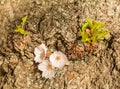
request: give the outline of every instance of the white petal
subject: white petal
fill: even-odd
[[[47,46],[46,48],[45,44],[41,44],[41,46],[40,44],[41,48],[43,48],[46,53],[47,51]]]
[[[41,52],[45,52],[46,53],[47,52],[47,48],[46,48],[45,44],[41,44],[41,45],[35,48],[34,53],[36,55],[40,55]]]
[[[65,60],[63,59],[59,60],[61,61],[56,61],[56,64],[54,61],[54,66],[58,67],[58,68],[62,69],[65,64]]]
[[[34,61],[37,63],[41,63],[43,61],[38,54],[36,57],[35,55]]]
[[[43,60],[45,59],[46,55],[47,48],[46,48],[44,44],[41,44],[41,45],[35,48],[34,51],[35,56],[34,60],[35,62],[39,62],[39,63]]]
[[[42,77],[49,78],[49,79],[53,78],[55,74],[54,71],[55,70],[52,70],[48,71],[43,71],[42,73]]]
[[[39,48],[40,47],[36,47],[34,50],[34,54],[36,55],[40,55],[41,51]]]
[[[38,69],[41,71],[47,71],[47,67],[48,63],[45,59],[43,62],[38,65]]]
[[[51,63],[54,67],[57,67],[61,69],[66,63],[67,58],[66,55],[59,51],[55,51],[54,53],[50,55],[50,59],[49,59]],[[62,58],[60,60],[56,60],[56,57],[59,56]]]

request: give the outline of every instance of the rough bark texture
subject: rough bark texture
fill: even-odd
[[[118,0],[0,0],[0,89],[120,89],[120,1]],[[77,37],[80,37],[79,30],[81,26],[85,21],[86,18],[90,18],[99,21],[106,22],[106,28],[111,32],[111,36],[109,40],[105,41],[100,48],[102,48],[92,54],[85,52],[85,55],[82,57],[80,53],[76,54],[73,49],[79,49],[79,52],[83,48],[84,50],[84,46]],[[34,48],[42,43],[44,43],[52,50],[59,50],[66,54],[70,61],[70,65],[63,68],[63,70],[57,70],[55,78],[51,79],[52,80],[46,79],[41,77],[41,72],[37,69],[37,65],[34,61]],[[29,41],[25,45],[21,45],[22,40],[20,35],[14,31],[16,27],[20,22],[21,18],[26,15],[28,15],[28,19],[25,25],[26,30],[30,32],[30,35],[25,38]]]

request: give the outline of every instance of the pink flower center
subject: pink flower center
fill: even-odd
[[[45,51],[44,50],[40,50],[42,51],[40,54],[40,58],[44,58],[45,56]]]
[[[51,70],[52,69],[52,65],[50,64],[48,64],[47,67],[48,70]]]
[[[47,50],[46,55],[46,57],[49,57],[51,53],[49,50]]]
[[[41,53],[40,54],[41,58],[45,57],[45,53],[43,52]]]
[[[61,60],[61,58],[62,57],[58,56],[56,58],[57,61]]]

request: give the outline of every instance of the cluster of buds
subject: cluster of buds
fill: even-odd
[[[54,51],[56,52],[50,53],[49,51],[45,45],[46,44],[41,44],[41,45],[35,48],[34,51],[35,56],[34,61],[37,63],[39,63],[38,68],[41,72],[42,70],[42,77],[49,78],[50,79],[54,77],[55,76],[55,72],[54,69],[56,68],[60,68],[61,69],[68,63],[68,59],[67,59],[66,55],[59,51]]]

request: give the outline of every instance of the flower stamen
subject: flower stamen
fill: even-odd
[[[48,70],[52,70],[52,65],[48,64],[47,67]]]
[[[57,61],[61,60],[61,58],[62,57],[58,56],[56,58]]]
[[[41,58],[44,58],[45,56],[45,52],[41,52],[40,55]]]

